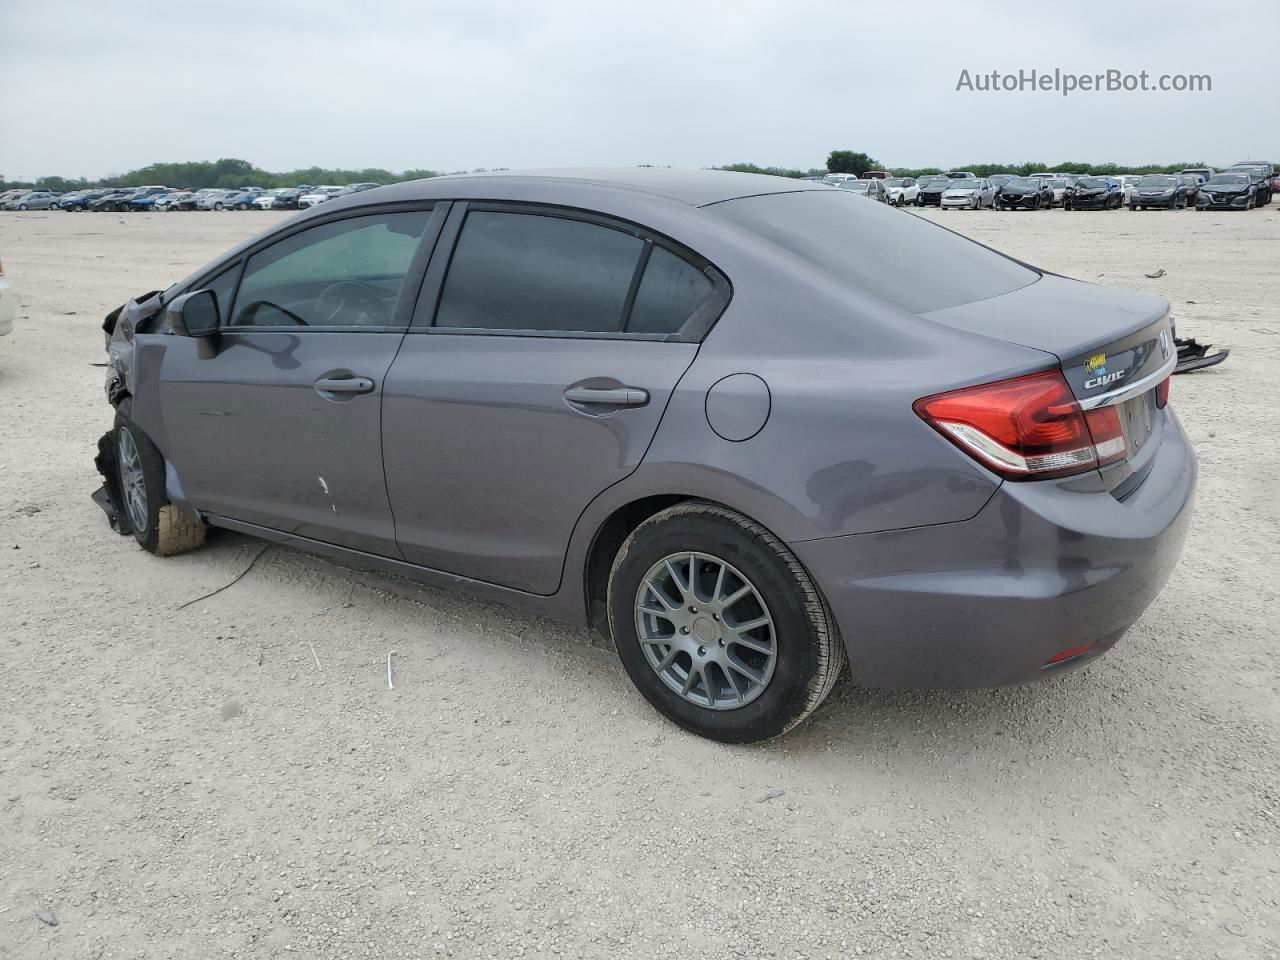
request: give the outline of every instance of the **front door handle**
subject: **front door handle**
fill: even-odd
[[[597,388],[580,386],[566,389],[563,394],[570,403],[581,404],[636,407],[647,404],[650,396],[646,390],[635,387]]]
[[[349,394],[364,394],[371,393],[375,387],[374,381],[366,377],[344,377],[340,378],[322,378],[315,381],[314,386],[319,393]]]

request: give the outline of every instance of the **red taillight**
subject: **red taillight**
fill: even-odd
[[[1004,476],[1011,478],[1044,478],[1081,472],[1124,457],[1127,451],[1122,427],[1116,409],[1107,407],[1085,413],[1081,409],[1060,370],[1046,372],[953,391],[921,399],[913,405],[916,412],[960,448]]]
[[[1158,408],[1163,408],[1167,405],[1169,397],[1171,384],[1171,377],[1167,377],[1157,386],[1157,397],[1156,399]]]

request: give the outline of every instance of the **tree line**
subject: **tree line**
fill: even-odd
[[[1092,173],[1100,175],[1176,173],[1184,169],[1208,166],[1201,161],[1166,164],[1119,164],[1111,162],[1095,163],[1076,161],[1064,161],[1054,165],[1028,161],[1019,163],[979,163],[958,165],[950,169],[970,171],[980,178],[999,173],[1027,176],[1036,173],[1058,172],[1076,174]],[[847,173],[859,175],[871,170],[884,170],[898,177],[916,177],[943,173],[944,169],[935,167],[907,168],[885,166],[865,153],[848,150],[834,150],[829,154],[825,167],[805,170],[779,167],[764,167],[751,163],[734,163],[715,168],[718,169],[798,178],[821,176],[827,173]]]
[[[45,176],[33,181],[7,180],[0,175],[0,190],[26,188],[65,192],[78,189],[155,184],[195,189],[210,187],[233,188],[244,186],[291,187],[300,183],[343,185],[360,182],[388,183],[439,176],[442,172],[429,169],[415,169],[396,172],[380,168],[340,169],[313,167],[272,173],[241,159],[225,158],[219,160],[153,164],[124,173],[97,179]],[[936,167],[910,168],[886,167],[863,151],[832,150],[824,167],[801,169],[743,163],[726,164],[715,169],[797,178],[821,176],[827,173],[863,173],[870,170],[886,170],[897,176],[916,177],[944,172]],[[1008,163],[975,163],[956,167],[983,177],[998,173],[1021,175],[1048,172],[1115,174],[1174,173],[1186,168],[1205,166],[1202,162],[1133,165],[1066,161],[1053,165],[1036,162]]]
[[[156,184],[195,189],[206,188],[235,188],[245,186],[290,187],[300,184],[344,185],[361,182],[390,183],[438,176],[441,172],[427,169],[417,169],[395,172],[380,168],[350,169],[334,169],[313,167],[277,172],[266,171],[245,160],[229,158],[218,160],[151,164],[141,168],[96,179],[48,176],[32,181],[7,180],[0,175],[0,190],[26,187],[61,192],[80,189]]]

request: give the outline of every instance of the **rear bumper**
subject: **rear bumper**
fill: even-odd
[[[797,542],[790,545],[822,588],[845,641],[855,682],[863,685],[900,688],[984,687],[1027,682],[1087,661],[1108,649],[1139,617],[1155,597],[1176,565],[1192,512],[1197,472],[1194,452],[1172,411],[1163,418],[1159,449],[1146,480],[1122,502],[1103,489],[1094,474],[1063,481],[1004,483],[978,515],[968,521],[882,533]],[[1072,657],[1050,664],[1063,651],[1077,651]]]

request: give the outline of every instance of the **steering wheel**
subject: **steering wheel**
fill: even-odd
[[[315,308],[323,323],[334,325],[349,326],[383,326],[388,324],[390,319],[380,291],[376,286],[360,281],[348,280],[335,283],[323,290],[317,299]]]

